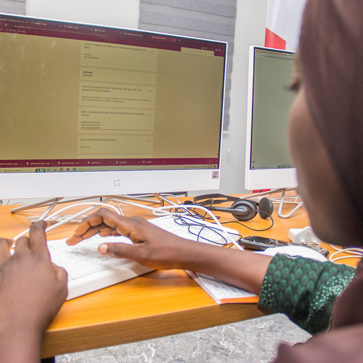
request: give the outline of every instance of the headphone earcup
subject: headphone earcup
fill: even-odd
[[[265,198],[261,198],[261,199],[258,205],[259,205],[259,214],[261,218],[266,219],[270,217],[272,215],[274,208],[272,201],[268,198],[264,197]]]
[[[257,205],[255,202],[248,200],[240,200],[235,202],[234,202],[231,207],[233,209],[237,209],[235,210],[241,209],[245,211],[245,215],[231,213],[237,219],[242,221],[246,221],[251,219],[255,217],[257,213]]]

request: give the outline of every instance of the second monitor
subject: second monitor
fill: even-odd
[[[254,190],[284,188],[292,188],[297,186],[296,173],[289,155],[288,142],[288,115],[294,95],[289,89],[294,62],[294,52],[255,46],[250,46],[249,62],[248,109],[246,139],[246,153],[245,184],[246,190]]]

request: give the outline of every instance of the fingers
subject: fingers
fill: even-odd
[[[47,242],[45,230],[47,226],[46,222],[42,221],[40,221],[33,223],[30,227],[29,235],[30,239],[30,248],[35,250],[46,251],[48,254],[48,251],[46,243]]]
[[[108,257],[125,258],[130,259],[135,261],[139,260],[141,256],[139,252],[139,245],[130,245],[122,243],[102,243],[98,248],[98,252],[103,255],[110,256]]]
[[[68,279],[68,275],[65,269],[54,264],[53,265],[54,269],[57,280],[58,280],[63,283],[66,283]]]
[[[22,236],[24,237],[20,237],[16,242],[15,249],[15,251],[28,250],[30,249],[30,241],[28,237]]]
[[[76,230],[74,235],[67,239],[66,242],[68,245],[72,246],[77,244],[84,240],[89,238],[98,233],[99,233],[98,229],[96,228],[89,228],[84,234],[78,235]],[[82,222],[82,224],[84,223],[86,222]]]
[[[85,235],[89,230],[96,229],[101,229],[115,230],[118,224],[119,215],[105,208],[101,208],[100,210],[86,218],[85,221],[80,224],[75,233],[80,236]]]
[[[75,234],[66,240],[67,245],[73,245],[77,244],[82,241],[88,239],[97,234],[104,237],[109,236],[119,236],[119,234],[112,230],[108,228],[101,225],[102,226],[94,227],[89,227],[89,228],[86,232],[81,235]]]
[[[47,224],[43,221],[39,221],[31,224],[29,232],[29,237],[20,237],[16,242],[15,251],[20,251],[26,249],[30,249],[43,251],[49,253],[46,244],[46,236],[45,231]]]
[[[80,242],[85,239],[87,239],[98,233],[103,236],[118,235],[117,230],[118,225],[120,216],[117,214],[105,208],[101,208],[100,210],[84,219],[75,231],[73,236],[69,238],[66,242],[69,245],[74,245]]]
[[[9,256],[10,258],[10,252],[9,248],[11,247],[12,243],[13,242],[9,239],[4,238],[0,238],[0,264],[4,262]]]
[[[150,224],[140,217],[130,217],[128,218],[121,216],[110,210],[102,207],[100,210],[84,219],[76,230],[73,236],[72,236],[65,242],[69,245],[74,245],[97,234],[103,237],[110,236],[118,236],[122,235],[131,239],[135,243],[141,243],[145,240],[146,230],[157,229],[157,228]]]

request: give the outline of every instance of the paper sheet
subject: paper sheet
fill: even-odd
[[[258,300],[258,296],[245,290],[241,289],[235,287],[210,276],[205,275],[200,273],[196,273],[191,271],[185,271],[219,304],[232,303],[256,303]]]

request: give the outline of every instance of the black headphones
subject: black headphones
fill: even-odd
[[[194,197],[194,204],[200,205],[212,211],[218,211],[231,213],[235,218],[242,221],[246,221],[251,219],[255,217],[258,212],[260,217],[264,219],[270,218],[273,212],[273,204],[271,200],[265,197],[261,198],[260,203],[246,199],[241,199],[237,197],[229,196],[221,194],[207,194]],[[229,207],[217,207],[213,205],[218,204],[223,203],[231,201],[234,203]]]

